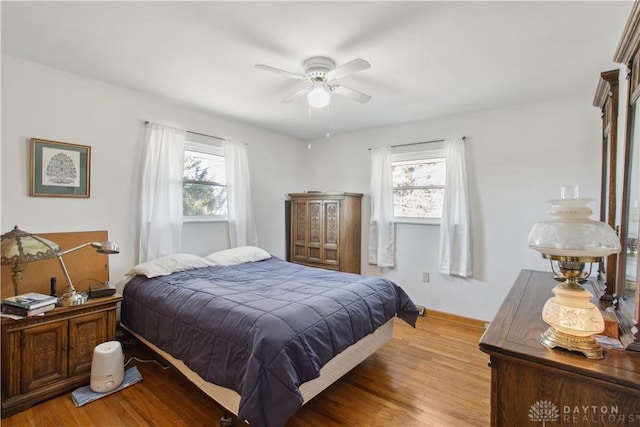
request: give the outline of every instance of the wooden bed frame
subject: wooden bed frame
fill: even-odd
[[[394,319],[391,319],[375,331],[349,347],[328,362],[325,366],[321,368],[319,377],[302,384],[300,388],[304,404],[313,398],[371,355],[392,338],[393,332]],[[121,324],[121,327],[175,368],[191,382],[226,410],[237,416],[241,396],[235,391],[206,381],[188,367],[180,360],[173,357],[131,330],[125,325]],[[225,415],[220,420],[220,427],[226,427],[231,426],[231,419]]]

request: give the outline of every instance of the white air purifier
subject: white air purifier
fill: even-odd
[[[110,392],[120,386],[124,379],[124,356],[120,341],[109,341],[100,344],[94,348],[91,368],[90,383],[90,387],[93,392],[102,393]]]

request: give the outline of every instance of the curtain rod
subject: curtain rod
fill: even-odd
[[[418,145],[423,144],[439,142],[443,142],[446,140],[444,139],[438,139],[436,140],[425,141],[419,142],[410,143],[394,145],[389,146],[392,148],[406,146]],[[462,139],[466,141],[466,137],[463,136]],[[373,150],[371,149],[373,148],[368,148],[369,151]]]
[[[187,130],[184,130],[185,132],[196,135],[207,137],[224,141],[227,141],[227,139],[225,138],[205,134]],[[149,125],[151,123],[148,121],[144,121],[145,125]]]

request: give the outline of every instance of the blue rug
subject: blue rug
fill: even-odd
[[[100,393],[93,392],[89,386],[84,386],[77,389],[72,392],[72,400],[77,408],[93,401],[101,398],[119,391],[131,385],[138,383],[143,379],[137,367],[133,366],[125,371],[124,380],[120,386],[110,392]]]

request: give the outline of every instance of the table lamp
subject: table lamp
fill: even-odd
[[[1,255],[0,259],[2,265],[13,265],[12,272],[12,279],[15,295],[18,295],[23,281],[23,263],[43,260],[56,257],[56,253],[60,248],[56,243],[38,236],[19,229],[17,225],[10,232],[0,235],[1,245]]]
[[[598,359],[603,357],[602,347],[592,335],[604,331],[604,321],[600,310],[590,301],[593,295],[581,286],[591,272],[585,272],[585,264],[601,262],[604,257],[620,251],[620,241],[614,230],[606,223],[590,219],[592,211],[587,205],[592,199],[578,197],[578,188],[574,186],[562,187],[560,199],[549,200],[552,206],[549,212],[551,218],[535,224],[529,235],[529,246],[551,262],[551,267],[556,279],[560,282],[552,291],[555,296],[551,298],[545,303],[542,313],[543,320],[551,326],[540,336],[540,342],[548,348],[558,347],[583,353],[587,358]],[[558,266],[558,271],[553,267],[554,260]]]
[[[77,292],[72,282],[63,260],[62,256],[80,249],[90,246],[97,249],[97,253],[110,254],[115,254],[119,253],[119,249],[118,245],[110,241],[106,241],[104,242],[88,242],[64,251],[57,250],[56,255],[64,274],[68,284],[68,292],[58,299],[57,304],[59,306],[71,306],[85,303],[87,299],[86,295]]]

